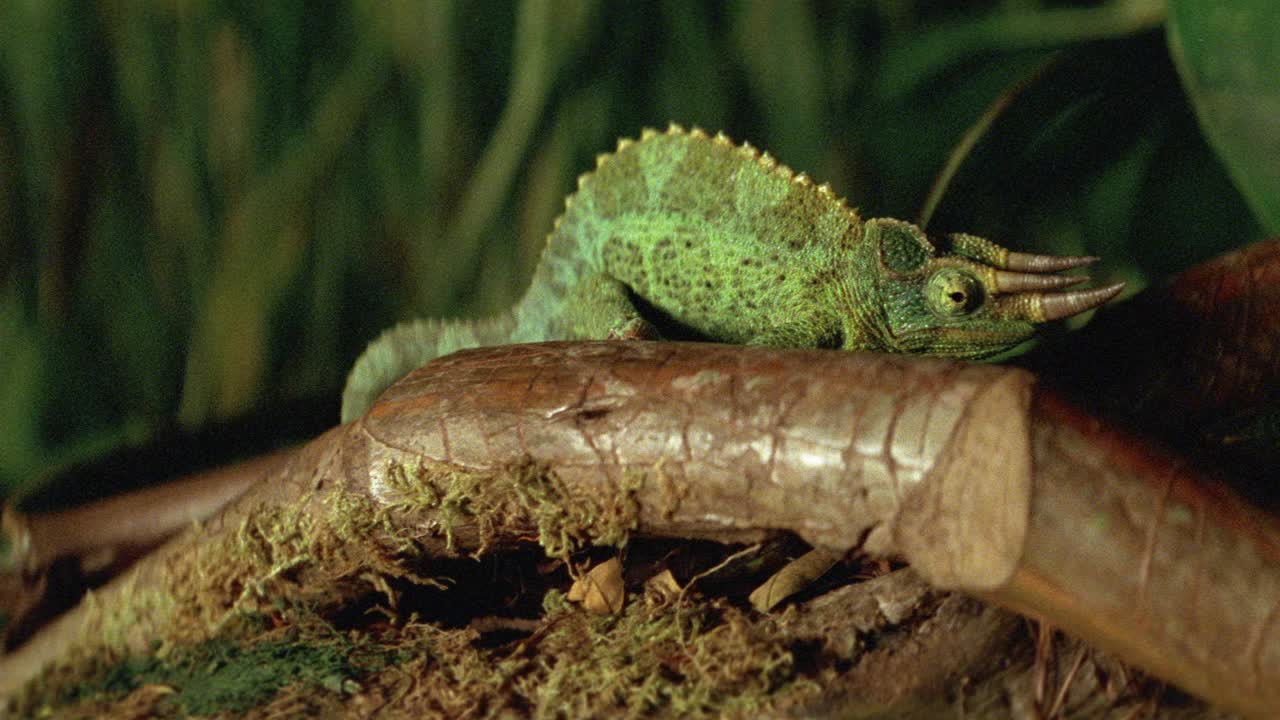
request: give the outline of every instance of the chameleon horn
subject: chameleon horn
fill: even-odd
[[[1013,293],[1029,291],[1037,291],[1054,290],[1071,286],[1088,280],[1088,276],[1072,275],[1060,275],[1013,272],[998,270],[994,273],[995,284],[994,293]]]
[[[1124,282],[1098,288],[1061,293],[1039,295],[1039,306],[1044,321],[1048,321],[1066,318],[1102,305],[1120,293],[1125,286]]]
[[[1009,252],[1003,267],[1009,270],[1032,273],[1042,273],[1062,271],[1095,263],[1099,258],[1094,256],[1064,256],[1044,255],[1015,252]]]

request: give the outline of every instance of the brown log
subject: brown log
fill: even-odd
[[[903,556],[934,585],[977,593],[1064,626],[1207,699],[1252,717],[1269,717],[1280,705],[1275,602],[1280,584],[1277,524],[1158,451],[1097,427],[1097,423],[1039,390],[1025,370],[898,357],[705,345],[616,342],[522,346],[463,352],[432,363],[389,390],[368,416],[316,439],[217,518],[169,545],[102,592],[95,603],[56,623],[46,642],[22,648],[0,666],[0,691],[10,692],[46,662],[77,648],[145,649],[152,639],[187,640],[215,634],[236,611],[268,603],[282,592],[319,598],[363,569],[393,573],[406,549],[429,556],[475,551],[534,538],[553,555],[590,543],[616,544],[635,534],[741,540],[783,528],[822,548]]]
[[[1006,586],[978,595],[1062,627],[1191,692],[1250,717],[1275,717],[1280,710],[1280,530],[1275,517],[1252,508],[1222,486],[1199,475],[1175,454],[1142,444],[1108,428],[1048,392],[1040,392],[1032,409],[1036,470],[1029,529],[1018,569]]]

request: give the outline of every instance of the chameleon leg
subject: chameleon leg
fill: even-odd
[[[793,322],[782,325],[775,326],[761,332],[750,338],[746,344],[756,346],[788,348],[840,348],[839,338],[833,337],[826,337],[815,324],[800,322]]]
[[[631,291],[625,284],[612,277],[602,274],[595,274],[584,279],[575,285],[568,297],[566,303],[570,329],[573,337],[592,339],[653,340],[661,339],[661,334],[651,322],[642,317],[631,298]]]

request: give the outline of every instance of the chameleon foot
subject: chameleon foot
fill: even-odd
[[[608,340],[661,340],[661,335],[652,323],[642,318],[634,318],[610,330],[607,336]]]

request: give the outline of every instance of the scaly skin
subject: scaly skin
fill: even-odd
[[[672,126],[667,132],[645,131],[639,141],[621,140],[615,153],[598,157],[596,170],[583,176],[552,232],[528,292],[510,312],[479,322],[413,321],[387,331],[357,360],[344,389],[342,419],[347,422],[363,413],[389,384],[430,359],[466,347],[542,340],[664,337],[774,346],[867,350],[979,359],[1002,352],[1032,337],[1036,325],[1100,305],[1120,291],[1120,285],[1086,291],[1047,294],[1085,278],[1051,274],[1095,259],[1015,254],[984,239],[962,234],[932,240],[913,224],[891,219],[862,219],[825,185],[818,185],[747,145],[735,146],[727,138]]]

